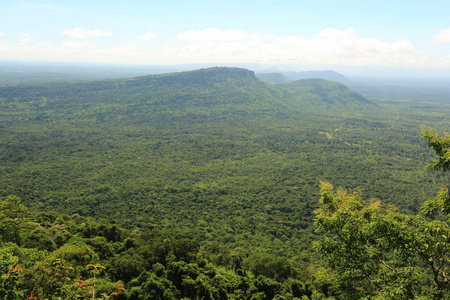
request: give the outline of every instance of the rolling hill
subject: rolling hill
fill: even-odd
[[[366,109],[371,106],[376,106],[375,103],[367,99],[360,94],[350,89],[343,84],[336,82],[332,82],[322,79],[304,79],[285,84],[280,86],[290,90],[292,94],[291,98],[301,98],[304,106],[313,104],[315,108],[320,108],[324,110],[345,110]]]
[[[104,122],[108,120],[117,121],[118,117],[131,123],[148,122],[162,118],[177,118],[188,115],[192,117],[201,118],[230,114],[234,116],[243,115],[262,115],[312,113],[322,110],[344,110],[364,109],[364,105],[370,105],[369,101],[360,95],[342,85],[326,81],[307,81],[288,84],[281,87],[265,84],[256,77],[252,71],[235,68],[209,68],[195,71],[146,76],[127,79],[72,83],[61,83],[20,87],[4,87],[0,91],[3,96],[1,113],[6,120],[14,111],[21,111],[20,118],[51,121],[62,120],[86,120]]]
[[[263,81],[270,84],[285,84],[294,81],[309,79],[322,79],[330,81],[338,82],[344,84],[350,84],[351,80],[341,74],[330,70],[325,71],[306,71],[296,72],[292,71],[288,72],[270,73],[258,73],[256,76]]]
[[[261,80],[267,83],[272,84],[283,84],[291,82],[292,80],[281,73],[259,73],[255,75]]]
[[[313,225],[313,213],[318,203],[319,182],[325,180],[346,188],[360,187],[366,195],[397,206],[403,211],[415,212],[424,199],[435,193],[443,179],[423,170],[430,157],[419,135],[419,126],[433,124],[448,126],[448,107],[417,109],[409,106],[392,106],[372,102],[342,84],[321,79],[300,80],[280,85],[265,84],[250,70],[234,68],[211,68],[194,71],[99,81],[55,83],[0,88],[0,197],[4,206],[7,195],[17,195],[33,214],[31,219],[0,219],[1,239],[14,243],[17,253],[38,250],[44,261],[22,257],[28,271],[43,264],[53,271],[56,257],[65,251],[90,254],[89,260],[79,266],[80,272],[86,272],[86,264],[99,261],[107,267],[109,278],[123,281],[128,299],[141,299],[157,286],[161,293],[172,291],[191,298],[199,291],[215,293],[217,299],[249,299],[256,293],[305,295],[312,292],[312,283],[321,263],[312,246],[317,237]],[[244,293],[240,286],[243,281],[248,283]],[[186,281],[188,274],[197,281]],[[11,252],[8,245],[1,250]],[[216,287],[221,289],[221,298]]]
[[[166,165],[175,164],[179,170],[199,163],[209,171],[217,172],[210,162],[219,159],[230,163],[236,157],[257,157],[262,153],[308,153],[306,141],[320,140],[324,147],[331,143],[339,143],[339,148],[348,146],[337,137],[355,125],[347,125],[347,118],[353,124],[366,124],[371,122],[354,117],[365,112],[375,113],[382,108],[341,84],[319,79],[302,80],[278,86],[266,84],[259,80],[252,71],[235,68],[211,68],[194,71],[90,82],[46,84],[31,86],[1,88],[0,116],[2,131],[2,159],[5,163],[6,172],[2,180],[14,180],[18,176],[23,179],[28,177],[26,173],[31,167],[38,176],[26,183],[27,189],[20,185],[6,184],[5,194],[18,194],[31,203],[47,206],[48,201],[57,206],[71,197],[67,212],[79,206],[76,199],[83,198],[90,189],[96,190],[95,186],[109,186],[123,175],[136,172],[127,166],[137,165],[137,170],[149,163],[154,169],[162,161],[169,160]],[[135,181],[174,182],[172,171],[159,169],[153,173],[143,170],[144,177],[133,175],[125,176]],[[67,191],[64,182],[70,178],[70,187],[78,180],[89,182],[85,187],[76,185]],[[49,160],[57,165],[47,170]],[[376,127],[387,128],[383,123],[374,123]],[[40,196],[31,195],[30,190],[37,190]],[[93,198],[104,196],[94,192]],[[341,119],[340,125],[335,123],[336,118]],[[118,185],[123,186],[129,180],[125,180]],[[328,132],[324,137],[317,132]],[[103,172],[97,173],[95,165]],[[255,170],[245,175],[251,177]],[[45,170],[38,171],[41,164]],[[143,188],[138,183],[136,189]],[[77,191],[80,186],[84,191]]]
[[[330,70],[326,70],[324,71],[313,71],[291,72],[287,72],[281,73],[285,76],[289,78],[294,81],[300,80],[303,79],[323,79],[331,81],[339,82],[344,84],[348,84],[352,81],[340,73]]]
[[[295,245],[286,249],[291,257],[308,250],[307,242],[311,237],[311,216],[315,206],[319,180],[326,180],[346,186],[350,183],[367,189],[369,194],[412,210],[431,186],[419,182],[426,176],[417,162],[411,161],[413,150],[418,160],[423,159],[416,129],[405,131],[405,123],[395,125],[389,116],[396,114],[378,106],[341,84],[318,79],[297,81],[278,86],[267,84],[258,79],[252,71],[235,68],[211,68],[196,71],[88,82],[76,82],[0,88],[0,95],[0,159],[2,163],[0,169],[1,195],[16,195],[21,197],[26,205],[35,210],[55,210],[68,214],[101,217],[128,227],[165,227],[180,226],[193,229],[200,220],[208,222],[218,232],[201,239],[212,241],[219,238],[224,228],[235,228],[237,234],[247,234],[247,229],[258,224],[278,228],[274,236],[284,235]],[[253,245],[265,235],[261,232],[245,244]],[[402,166],[403,172],[391,173],[387,170],[393,165]],[[407,189],[409,200],[399,197]],[[398,193],[388,190],[395,183]],[[235,248],[241,243],[235,238]]]

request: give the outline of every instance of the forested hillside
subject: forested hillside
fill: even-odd
[[[256,74],[257,78],[258,78],[263,81],[270,84],[282,84],[291,82],[292,80],[281,73],[258,73],[260,74]]]
[[[442,104],[418,106],[403,102],[386,103],[370,101],[342,84],[321,79],[300,80],[280,85],[267,84],[256,78],[252,71],[235,68],[211,68],[196,71],[100,81],[41,84],[0,88],[0,193],[2,209],[0,229],[2,244],[0,258],[4,299],[24,299],[32,296],[38,299],[85,299],[94,293],[98,299],[105,293],[112,299],[287,299],[317,299],[339,295],[325,274],[323,262],[311,244],[318,239],[314,224],[314,212],[319,206],[320,181],[328,181],[337,186],[350,189],[360,188],[369,198],[374,197],[386,204],[395,204],[402,213],[417,213],[421,205],[438,191],[445,179],[441,173],[432,173],[424,168],[431,156],[420,136],[420,125],[432,125],[440,129],[449,128],[448,106]]]
[[[296,81],[306,79],[322,79],[347,84],[351,82],[351,80],[341,74],[334,71],[329,70],[327,71],[309,71],[295,72],[269,73],[263,73],[257,74],[257,77],[264,81],[268,83],[279,84],[287,83],[291,81]]]

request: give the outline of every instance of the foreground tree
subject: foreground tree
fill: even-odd
[[[319,231],[326,233],[325,239],[315,244],[316,249],[322,254],[331,268],[329,275],[335,277],[339,285],[334,296],[345,299],[445,299],[450,297],[449,282],[450,278],[450,229],[448,225],[450,214],[450,200],[448,190],[443,188],[435,198],[424,203],[420,215],[409,215],[401,213],[392,205],[385,205],[374,199],[364,200],[360,191],[348,192],[341,189],[335,190],[330,183],[321,183],[321,191],[320,206],[316,213],[315,223]],[[435,130],[424,128],[422,135],[428,142],[429,147],[435,151],[438,159],[428,167],[433,169],[447,171],[450,167],[450,137],[447,133],[441,138]]]

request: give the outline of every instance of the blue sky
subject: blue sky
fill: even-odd
[[[147,64],[214,63],[244,63],[349,66],[388,66],[450,69],[450,0],[409,1],[393,0],[389,1],[317,0],[304,1],[272,0],[249,1],[243,0],[198,0],[188,1],[170,0],[160,1],[70,0],[2,0],[0,4],[0,59],[97,62]]]

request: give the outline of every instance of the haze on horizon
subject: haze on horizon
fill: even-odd
[[[372,1],[364,2],[352,0],[335,1],[331,0],[314,1],[266,0],[259,1],[211,0],[183,1],[179,0],[153,1],[77,0],[4,0],[0,5],[0,60],[85,62],[165,65],[169,64],[232,63],[327,66],[343,67],[414,68],[438,69],[450,72],[450,24],[448,20],[450,2],[441,0],[421,1]]]

